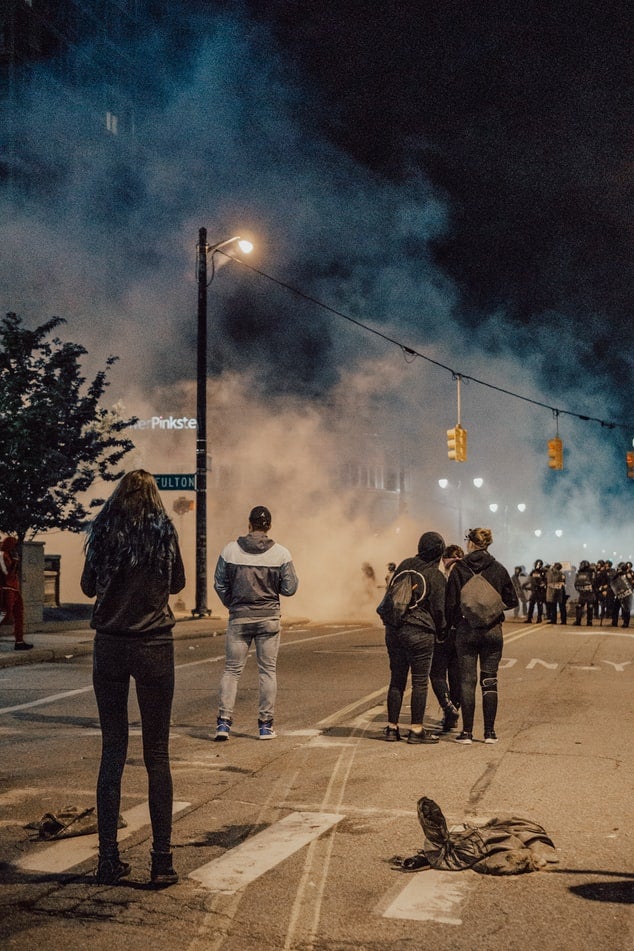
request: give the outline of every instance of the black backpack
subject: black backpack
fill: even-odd
[[[406,569],[393,576],[382,600],[376,610],[384,624],[391,627],[398,627],[405,622],[408,613],[421,603],[427,592],[425,577],[419,572],[413,569]]]

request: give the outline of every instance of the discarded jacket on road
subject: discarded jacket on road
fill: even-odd
[[[456,871],[470,868],[482,874],[501,875],[512,875],[539,870],[549,864],[558,862],[553,842],[542,827],[532,820],[514,816],[494,818],[479,826],[466,823],[450,832],[440,807],[431,799],[422,796],[417,803],[418,818],[425,835],[424,848],[409,858],[394,858],[392,868],[410,872],[432,868],[437,870]]]
[[[97,819],[95,806],[83,809],[73,806],[67,806],[56,813],[46,813],[41,819],[26,824],[23,828],[38,831],[38,838],[50,840],[97,833]],[[125,828],[127,824],[121,815],[119,817],[118,828]]]

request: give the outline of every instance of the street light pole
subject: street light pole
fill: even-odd
[[[207,233],[206,228],[200,227],[197,248],[197,265],[196,269],[198,293],[197,304],[197,333],[196,470],[195,492],[196,496],[196,568],[195,607],[191,614],[200,618],[211,613],[207,605],[207,416],[207,286],[213,278],[213,254],[230,244],[236,242],[244,253],[249,253],[252,249],[251,243],[236,236],[209,247],[207,243]],[[207,269],[208,255],[211,255],[212,265],[211,278],[208,282]]]
[[[195,483],[196,503],[196,575],[194,615],[200,617],[208,615],[207,598],[207,455],[206,423],[207,409],[206,400],[207,366],[207,232],[203,226],[199,231],[199,238],[197,248],[197,275],[198,295],[197,318],[197,392],[196,411],[197,415],[196,440],[196,479]]]

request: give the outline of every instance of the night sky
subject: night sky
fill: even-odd
[[[516,329],[518,346],[534,347],[540,335],[567,328],[589,339],[577,372],[605,375],[606,386],[615,381],[622,395],[623,419],[631,421],[632,379],[632,133],[631,6],[626,3],[469,3],[462,0],[423,0],[385,4],[359,0],[343,3],[257,1],[246,5],[272,29],[307,87],[314,91],[315,119],[331,140],[380,177],[400,182],[421,176],[431,182],[448,208],[447,230],[431,242],[434,260],[461,293],[452,315],[467,328],[489,313],[502,311]],[[557,378],[558,366],[544,368]]]

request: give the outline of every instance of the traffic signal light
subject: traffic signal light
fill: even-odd
[[[627,472],[628,478],[634,479],[634,451],[626,453]]]
[[[458,425],[453,429],[447,430],[447,441],[448,457],[457,461],[464,462],[467,458],[467,430]]]
[[[549,467],[554,470],[563,470],[563,441],[558,437],[548,440],[548,451]]]

